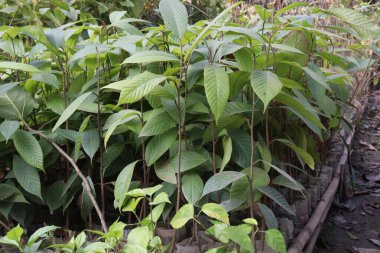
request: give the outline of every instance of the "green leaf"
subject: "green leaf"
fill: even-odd
[[[230,226],[224,229],[221,233],[220,237],[224,237],[229,239],[238,244],[239,244],[241,252],[248,252],[253,253],[254,251],[253,245],[251,239],[248,235],[251,231],[252,230],[252,226],[247,224],[241,224],[243,225],[234,226]]]
[[[54,226],[47,226],[37,229],[30,237],[27,243],[28,248],[29,247],[33,247],[32,246],[39,238],[43,238],[47,237],[49,232],[53,231],[59,228],[59,227],[52,225]]]
[[[1,61],[0,64],[0,69],[7,69],[18,70],[28,72],[40,72],[40,70],[31,65],[22,63],[14,62],[7,62]]]
[[[84,132],[83,131],[82,140],[82,146],[86,154],[90,157],[91,161],[99,148],[100,144],[100,137],[98,132],[97,129],[91,129]]]
[[[247,176],[243,173],[234,171],[224,171],[219,173],[218,173],[209,178],[205,185],[202,196],[204,196],[208,194],[209,193],[217,191],[222,189],[233,182],[245,176]]]
[[[265,232],[265,240],[268,246],[277,252],[286,253],[286,246],[285,241],[281,232],[276,229],[270,229],[266,231]]]
[[[34,101],[31,95],[20,87],[16,87],[9,90],[7,92],[0,95],[0,118],[5,118],[11,120],[22,120],[26,118],[33,110],[34,106]]]
[[[303,52],[296,48],[282,44],[270,44],[271,47],[282,50],[283,51],[293,52],[292,53],[304,54]]]
[[[0,201],[5,202],[9,200],[12,202],[19,203],[28,203],[19,189],[18,189],[13,185],[4,183],[0,183]]]
[[[229,225],[229,220],[227,211],[221,205],[214,203],[207,203],[202,206],[201,211],[210,217],[218,220],[221,221],[226,224]]]
[[[144,253],[142,252],[147,252],[147,248],[149,244],[149,242],[152,236],[147,226],[141,226],[143,227],[138,227],[133,229],[128,235],[128,242],[126,248],[125,247],[127,253],[139,252]],[[131,246],[137,246],[137,248],[131,247],[133,248],[128,248]]]
[[[57,128],[67,120],[69,119],[69,118],[78,108],[91,94],[91,92],[88,92],[83,94],[76,99],[67,107],[58,120],[55,125],[52,131],[54,132]]]
[[[145,123],[145,124],[141,131],[139,135],[140,137],[147,136],[152,136],[157,135],[163,133],[177,125],[176,124],[176,122],[166,113],[162,113],[150,119]]]
[[[275,18],[284,13],[294,8],[296,8],[302,6],[309,6],[309,4],[300,2],[295,2],[293,3],[292,3],[288,5],[276,12],[274,16]]]
[[[132,55],[126,59],[124,60],[123,64],[134,63],[142,63],[163,62],[177,62],[180,60],[174,55],[166,52],[153,50],[149,50],[151,51],[146,51],[138,52]]]
[[[18,129],[20,125],[21,124],[17,121],[4,120],[0,125],[0,132],[5,138],[8,141],[12,136]]]
[[[177,184],[177,180],[176,175],[177,168],[175,167],[167,161],[159,161],[154,164],[155,172],[158,178],[166,182],[173,184]]]
[[[63,180],[59,180],[54,183],[47,189],[46,194],[45,201],[48,206],[50,210],[50,214],[53,214],[54,210],[55,210],[61,206],[62,206],[63,202],[62,193],[65,187],[65,184]],[[84,197],[83,195],[82,198]]]
[[[169,203],[169,204],[171,203],[168,197],[168,194],[165,192],[161,192],[156,195],[153,201],[154,202],[150,202],[149,205],[158,205],[164,203]]]
[[[273,188],[269,186],[261,186],[257,187],[258,190],[270,198],[279,205],[287,211],[292,215],[295,215],[294,211],[290,206],[283,196],[283,195]]]
[[[200,176],[196,173],[188,173],[182,176],[182,191],[186,200],[190,203],[190,204],[195,205],[202,195],[204,185],[202,180]]]
[[[20,185],[29,193],[30,193],[38,197],[42,200],[41,191],[41,184],[39,175],[37,170],[32,167],[28,164],[19,156],[15,155],[13,158],[13,166],[12,168],[15,176]]]
[[[0,86],[0,94],[1,96],[4,92],[5,93],[10,90],[17,86],[20,83],[18,82],[12,82],[10,83],[5,84],[1,85]]]
[[[227,135],[226,134],[223,138],[222,145],[223,143],[223,148],[224,152],[223,157],[220,168],[220,172],[222,172],[224,169],[226,165],[227,165],[231,158],[232,152],[232,143],[231,138]]]
[[[218,123],[219,118],[223,112],[223,111],[226,106],[229,94],[229,79],[227,74],[223,68],[207,65],[204,71],[204,84],[207,100],[214,115],[216,123]]]
[[[23,131],[24,130],[18,130],[14,133],[13,138],[13,140],[15,147],[18,152],[26,162],[32,166],[41,170],[44,171],[43,162],[43,153],[39,143],[31,133]]]
[[[177,131],[176,129],[172,129],[159,135],[154,136],[149,142],[146,148],[145,154],[145,158],[148,166],[150,166],[154,164],[173,144],[177,138]]]
[[[147,71],[137,75],[132,78],[127,79],[123,81],[117,82],[120,86],[121,92],[118,104],[119,105],[127,103],[132,103],[137,101],[144,97],[158,85],[167,79],[167,76],[157,75]]]
[[[49,72],[41,72],[39,73],[34,73],[32,77],[32,80],[39,81],[49,85],[59,90],[59,82],[56,76],[53,74]]]
[[[295,184],[286,177],[280,175],[273,179],[271,183],[277,185],[282,186],[298,191],[302,191],[304,189],[303,185],[299,183],[296,181],[297,183]]]
[[[252,73],[251,78],[251,85],[253,90],[262,101],[264,104],[264,110],[265,112],[266,108],[272,99],[280,92],[282,88],[282,84],[277,75],[269,71],[264,71],[256,70]]]
[[[257,226],[258,224],[257,220],[253,218],[247,218],[243,220],[243,222],[251,225]]]
[[[302,163],[304,162],[305,163],[312,169],[314,169],[315,165],[313,157],[306,151],[303,149],[299,147],[290,141],[286,139],[276,139],[290,148],[299,156]]]
[[[136,161],[126,166],[119,174],[116,180],[114,193],[115,199],[118,203],[120,209],[127,195],[130,184],[135,166],[138,161]]]
[[[188,151],[186,150],[181,152],[181,166],[180,171],[183,172],[187,171],[199,166],[207,161],[207,160],[203,155],[193,151]],[[168,162],[173,168],[177,168],[178,167],[178,154],[176,154],[176,155],[170,158]],[[175,170],[177,173],[177,169]]]
[[[193,219],[194,215],[194,209],[193,205],[189,204],[186,204],[180,208],[176,213],[172,220],[171,219],[170,223],[174,229],[178,229],[184,226],[189,220]]]
[[[82,145],[82,138],[84,130],[86,129],[88,124],[91,117],[91,115],[89,115],[83,120],[80,127],[76,138],[75,143],[74,149],[73,156],[74,161],[77,161],[79,157],[80,149],[80,148]]]
[[[168,27],[170,31],[174,34],[176,38],[181,39],[183,36],[186,30],[188,23],[188,15],[186,7],[179,1],[177,0],[161,0],[159,4],[159,10],[163,18],[166,27]]]
[[[257,203],[257,204],[260,209],[260,210],[264,217],[265,221],[266,224],[268,228],[273,229],[277,229],[278,227],[278,222],[274,214],[270,208],[263,204],[259,203]]]
[[[6,239],[11,241],[5,241],[6,244],[10,244],[14,245],[20,249],[21,249],[21,236],[22,236],[24,231],[23,228],[21,228],[19,224],[17,226],[7,232],[6,236],[1,238],[0,239]]]

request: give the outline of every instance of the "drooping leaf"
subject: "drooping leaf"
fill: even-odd
[[[0,86],[0,94],[1,96],[4,92],[5,93],[15,87],[20,83],[16,82],[11,82],[13,83],[9,83],[1,85]]]
[[[180,1],[176,0],[161,0],[159,4],[159,10],[163,18],[166,27],[168,27],[170,31],[174,34],[176,38],[181,39],[183,36],[187,28],[188,22],[188,14],[186,8]]]
[[[229,79],[227,74],[223,68],[207,65],[204,71],[204,84],[207,100],[214,115],[216,123],[218,124],[219,117],[220,117],[227,103],[228,98],[229,94]]]
[[[176,122],[166,113],[162,113],[150,119],[145,123],[145,124],[141,131],[139,136],[141,137],[146,136],[152,136],[156,135],[161,134],[172,128],[176,126]]]
[[[88,124],[91,117],[91,115],[89,115],[83,120],[79,129],[78,134],[76,138],[75,143],[73,157],[74,161],[77,161],[79,157],[79,155],[80,149],[82,145],[82,141],[83,133],[87,127]]]
[[[132,103],[138,101],[146,95],[158,85],[168,78],[165,76],[153,74],[147,71],[143,73],[138,75],[137,75],[132,78],[127,79],[123,81],[119,81],[118,83],[120,86],[121,92],[118,104],[119,105],[127,103]]]
[[[270,198],[279,205],[287,211],[292,215],[295,215],[294,211],[290,206],[283,196],[283,195],[273,188],[269,186],[261,186],[257,187],[258,190]]]
[[[277,252],[286,253],[286,245],[283,236],[279,230],[275,229],[270,229],[266,231],[265,232],[265,240],[268,246]]]
[[[151,51],[146,51],[138,52],[132,55],[131,56],[124,60],[123,64],[133,63],[137,64],[138,63],[142,63],[163,62],[177,62],[180,60],[174,55],[166,52],[153,50],[149,50]]]
[[[100,144],[100,137],[98,132],[97,129],[89,129],[91,130],[84,131],[82,137],[82,146],[85,152],[90,158],[92,160],[94,156],[99,148]]]
[[[177,131],[173,129],[163,133],[159,135],[154,136],[149,142],[146,148],[145,154],[145,158],[148,166],[150,166],[154,164],[172,145],[175,141],[177,137]]]
[[[278,222],[274,214],[270,208],[265,205],[261,203],[257,203],[257,204],[260,209],[260,210],[264,217],[265,221],[266,224],[269,229],[277,229],[278,227]]]
[[[116,180],[114,193],[115,199],[118,203],[119,205],[119,209],[120,209],[127,195],[130,184],[135,166],[138,161],[136,161],[126,166],[119,174]]]
[[[18,121],[14,121],[6,120],[0,124],[0,132],[5,138],[8,141],[12,136],[18,129],[20,124]]]
[[[7,92],[0,95],[0,118],[3,118],[11,120],[22,120],[26,118],[33,110],[34,106],[34,101],[31,95],[20,87],[16,87],[9,90]]]
[[[45,199],[46,203],[48,206],[51,214],[53,214],[54,210],[55,210],[61,206],[62,206],[63,202],[62,194],[64,187],[65,189],[65,184],[63,180],[59,180],[52,184],[47,190],[46,196]]]
[[[190,204],[195,205],[202,195],[203,189],[203,182],[200,176],[196,173],[186,173],[182,178],[182,191],[186,200],[190,203]]]
[[[220,168],[220,172],[222,172],[224,169],[226,165],[227,165],[231,158],[232,152],[232,143],[231,138],[227,135],[226,134],[223,138],[222,145],[223,143],[223,148],[224,152],[223,157]]]
[[[7,69],[18,70],[28,72],[40,72],[40,70],[35,67],[31,65],[17,62],[9,62],[1,61],[0,64],[0,69]]]
[[[32,194],[42,199],[41,192],[41,183],[39,175],[37,170],[28,164],[19,156],[15,155],[13,158],[13,166],[12,168],[17,181],[27,192]]]
[[[264,104],[264,111],[272,99],[280,92],[282,88],[282,84],[277,75],[269,71],[261,71],[257,70],[252,73],[251,78],[251,85],[253,90]]]
[[[210,217],[218,220],[221,221],[226,224],[229,225],[229,220],[227,211],[221,205],[214,203],[207,203],[202,206],[201,211]]]
[[[194,217],[194,207],[190,204],[186,204],[180,208],[176,213],[172,220],[170,222],[171,226],[175,229],[178,229],[182,227],[190,220]]]
[[[0,201],[5,202],[11,199],[11,202],[20,203],[28,203],[19,189],[18,189],[13,185],[5,183],[0,183]]]
[[[23,159],[29,164],[33,167],[37,168],[43,171],[44,171],[43,160],[43,153],[40,145],[33,135],[30,133],[22,130],[18,130],[14,133],[13,137],[13,141],[16,149]]]
[[[91,94],[91,92],[88,92],[83,94],[73,101],[64,111],[56,123],[53,129],[53,132],[62,124],[67,120],[70,118],[70,117],[78,108]]]
[[[301,162],[303,162],[307,164],[313,170],[315,165],[313,157],[305,150],[299,147],[290,141],[286,139],[279,139],[277,140],[286,145],[294,151],[300,158]]]
[[[234,226],[230,226],[224,229],[221,233],[221,237],[224,237],[229,239],[227,240],[231,240],[236,243],[240,246],[240,250],[244,252],[248,252],[250,253],[254,252],[253,244],[252,243],[251,239],[248,234],[252,231],[252,226],[247,224],[240,224],[242,225]]]
[[[209,193],[217,191],[222,189],[233,182],[245,176],[247,176],[243,173],[234,171],[224,171],[219,173],[218,173],[209,178],[205,185],[202,196],[204,196],[208,194]]]

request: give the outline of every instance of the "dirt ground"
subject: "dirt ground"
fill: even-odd
[[[351,151],[351,158],[354,177],[353,176],[354,188],[353,186],[354,197],[339,201],[336,200],[327,217],[324,224],[315,248],[313,253],[335,252],[333,253],[348,252],[371,253],[380,253],[380,91],[374,91],[368,98],[368,105],[361,121],[357,128]]]

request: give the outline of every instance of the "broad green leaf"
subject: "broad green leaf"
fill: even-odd
[[[277,139],[277,140],[286,145],[294,151],[300,158],[301,162],[303,162],[307,164],[313,170],[315,165],[313,157],[305,150],[299,147],[290,141],[286,139]]]
[[[5,138],[8,141],[12,136],[18,129],[20,125],[19,121],[15,121],[5,120],[0,124],[0,132]]]
[[[250,166],[251,144],[250,136],[244,131],[239,130],[236,130],[232,131],[228,131],[229,136],[231,137],[232,143],[232,160],[236,163],[242,168],[245,168]],[[256,161],[256,156],[255,159]]]
[[[230,226],[226,228],[222,231],[220,236],[223,237],[227,238],[238,244],[240,247],[241,252],[246,252],[253,253],[254,251],[253,245],[251,239],[248,234],[252,231],[252,226],[247,224],[241,224],[243,225],[234,226]]]
[[[114,193],[115,199],[118,203],[120,209],[127,195],[130,184],[135,166],[138,161],[136,161],[126,166],[119,174],[116,180]]]
[[[257,187],[258,190],[270,198],[279,205],[291,214],[291,215],[295,215],[294,211],[290,206],[281,193],[269,186],[261,186]]]
[[[180,171],[183,172],[190,170],[205,163],[207,160],[202,154],[192,151],[186,151],[186,150],[181,152],[181,166]],[[178,154],[175,155],[168,160],[168,162],[173,168],[177,168],[178,167]],[[175,170],[177,173],[177,169]]]
[[[0,201],[4,202],[4,203],[9,200],[11,200],[11,202],[20,203],[28,203],[19,189],[18,189],[13,185],[4,183],[0,183]]]
[[[283,236],[279,230],[275,229],[270,229],[266,231],[265,232],[265,240],[268,246],[277,252],[286,253],[286,245]]]
[[[126,59],[124,60],[123,64],[134,63],[142,63],[163,62],[177,62],[180,60],[174,55],[166,52],[153,50],[149,50],[151,51],[146,51],[138,52],[132,55]]]
[[[82,246],[86,241],[87,237],[84,231],[82,231],[82,232],[78,234],[75,238],[74,244],[75,242],[75,247],[78,249],[80,249]]]
[[[5,93],[10,90],[17,86],[20,83],[16,82],[11,82],[13,83],[9,83],[1,85],[0,86],[0,95],[3,95],[1,94]]]
[[[308,77],[313,79],[317,83],[321,85],[330,91],[332,90],[327,82],[325,77],[322,77],[315,72],[315,71],[308,67],[305,67],[303,68],[307,76]]]
[[[260,210],[264,217],[265,221],[265,223],[269,229],[277,229],[278,227],[278,222],[274,214],[270,208],[263,204],[259,203],[257,203],[257,204],[260,209]]]
[[[207,203],[202,206],[201,211],[210,217],[218,220],[221,221],[226,224],[229,225],[229,220],[227,211],[221,205],[214,203]]]
[[[250,112],[252,111],[252,107],[250,104],[238,102],[227,102],[226,106],[223,112],[223,116],[226,115],[233,115],[246,112]]]
[[[180,208],[176,213],[172,220],[171,219],[170,223],[174,229],[178,229],[184,226],[189,220],[193,219],[194,215],[194,209],[193,205],[189,204],[186,204]]]
[[[271,47],[285,51],[288,51],[293,53],[304,54],[303,52],[296,48],[282,44],[270,44]]]
[[[82,145],[83,149],[88,156],[90,157],[91,161],[99,148],[100,144],[100,137],[97,129],[91,129],[83,132],[82,139]]]
[[[243,222],[251,225],[257,226],[258,224],[257,220],[253,218],[247,218],[243,220]]]
[[[44,171],[43,160],[43,153],[39,143],[31,133],[23,131],[24,130],[18,130],[14,133],[13,137],[13,141],[16,149],[21,156],[26,162],[32,166],[41,170]]]
[[[165,192],[161,192],[156,195],[153,201],[154,202],[150,202],[149,205],[158,205],[164,203],[169,203],[169,204],[171,203],[169,199],[168,194]]]
[[[132,78],[127,79],[123,81],[117,82],[120,84],[121,92],[119,100],[117,105],[136,102],[142,98],[146,95],[158,85],[167,79],[167,77],[160,75],[153,74],[147,71],[137,75]]]
[[[148,226],[141,226],[143,227],[138,227],[133,229],[128,235],[128,242],[125,249],[127,253],[131,253],[136,252],[140,253],[147,252],[147,248],[149,244],[150,238],[151,240],[152,235],[149,230]]]
[[[172,164],[167,161],[159,161],[154,164],[154,166],[155,172],[158,178],[166,182],[173,184],[177,184],[177,180],[176,175],[177,167],[174,167],[173,164]]]
[[[159,135],[154,136],[149,142],[146,148],[145,154],[145,158],[148,166],[150,166],[154,164],[173,144],[177,138],[177,131],[178,130],[174,129],[163,133]]]
[[[222,172],[224,169],[226,165],[227,165],[231,158],[232,152],[232,143],[231,139],[228,135],[224,135],[222,143],[224,152],[223,157],[220,168],[220,172]]]
[[[297,182],[297,184],[295,184],[286,177],[282,176],[284,175],[280,175],[273,179],[271,183],[277,185],[282,186],[298,191],[302,191],[304,189],[303,185]]]
[[[152,136],[156,135],[161,134],[172,128],[176,126],[176,122],[166,113],[162,113],[150,119],[145,123],[145,124],[141,131],[139,135],[140,137],[147,136]]]
[[[14,62],[7,62],[1,61],[0,64],[0,69],[7,69],[18,70],[28,72],[40,72],[40,70],[35,67],[31,65],[22,63]]]
[[[30,237],[27,243],[28,248],[29,247],[33,247],[32,246],[39,238],[43,238],[47,237],[49,232],[53,231],[59,228],[59,227],[52,225],[54,226],[48,226],[42,227],[36,230]]]
[[[161,0],[159,4],[159,10],[163,18],[166,27],[168,27],[170,31],[174,34],[176,38],[181,39],[183,36],[187,28],[188,22],[188,14],[186,8],[180,1],[176,0]]]
[[[80,149],[82,145],[82,139],[83,133],[87,127],[88,124],[91,117],[91,115],[89,115],[83,120],[80,127],[76,138],[75,143],[74,149],[73,156],[74,161],[77,161],[79,157]]]
[[[243,72],[251,73],[254,69],[255,64],[254,59],[253,51],[250,49],[246,47],[244,47],[239,50],[233,53],[234,56],[238,65],[240,71],[245,71]]]
[[[3,118],[11,120],[22,120],[26,118],[33,110],[35,104],[33,99],[31,95],[20,87],[16,87],[18,88],[13,88],[4,93],[0,95],[0,118]]]
[[[216,123],[218,124],[218,121],[226,106],[229,94],[229,79],[227,74],[223,68],[207,65],[204,71],[204,84],[207,100],[214,115]]]
[[[251,78],[251,85],[253,90],[262,101],[264,104],[264,111],[272,99],[280,92],[282,88],[282,84],[277,75],[269,71],[263,71],[257,70],[252,73]]]
[[[224,171],[219,173],[218,173],[209,178],[205,185],[202,196],[204,196],[208,194],[209,193],[217,191],[222,189],[233,182],[245,176],[247,176],[243,173],[234,171]]]
[[[47,84],[59,90],[59,82],[56,76],[53,74],[49,72],[40,72],[38,73],[34,73],[32,77],[32,80],[39,81]]]
[[[50,212],[50,214],[53,214],[55,210],[61,206],[62,206],[63,202],[62,194],[64,187],[65,189],[65,184],[63,180],[58,180],[60,181],[57,181],[51,185],[49,187],[46,192],[48,192],[46,194],[45,201],[49,208]],[[84,196],[81,197],[84,198]]]
[[[67,107],[58,120],[55,125],[53,129],[53,132],[57,130],[57,128],[67,120],[69,119],[69,118],[78,108],[91,94],[91,92],[88,92],[83,94],[76,99]]]
[[[41,183],[38,171],[25,162],[20,156],[15,155],[13,158],[13,166],[12,168],[17,181],[27,192],[32,194],[38,197],[42,200],[41,191]]]
[[[6,237],[7,239],[15,241],[19,244],[20,244],[21,239],[21,235],[22,237],[24,231],[23,228],[21,228],[19,224],[17,226],[7,232]]]
[[[201,198],[203,190],[203,182],[200,176],[196,173],[186,173],[182,178],[182,191],[186,200],[192,205],[196,205],[197,201]]]

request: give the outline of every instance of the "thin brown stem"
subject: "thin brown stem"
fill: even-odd
[[[39,131],[32,129],[28,124],[24,122],[24,124],[27,130],[33,133],[34,133],[43,139],[44,139],[54,147],[58,152],[61,156],[62,156],[69,162],[76,172],[81,179],[86,190],[95,209],[97,213],[101,223],[102,229],[104,232],[108,232],[108,228],[105,221],[104,216],[96,201],[96,200],[85,175],[83,174],[73,159],[60,147],[54,142],[48,138],[45,134]]]
[[[99,161],[99,172],[100,180],[101,200],[101,209],[103,214],[105,214],[105,196],[104,185],[103,164],[103,144],[99,145],[99,156],[100,154]],[[100,119],[100,115],[101,111],[100,106],[100,59],[98,49],[97,52],[97,101],[97,123],[98,133],[100,138],[102,137],[102,133]]]

